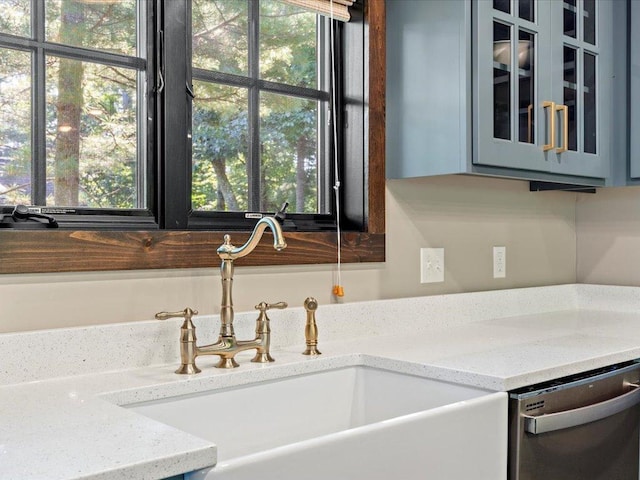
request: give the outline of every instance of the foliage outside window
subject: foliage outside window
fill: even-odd
[[[96,226],[96,219],[110,227],[125,217],[133,217],[144,224],[172,228],[180,224],[170,213],[179,209],[181,216],[200,216],[200,229],[243,225],[245,212],[272,212],[288,201],[290,213],[297,213],[309,224],[319,219],[332,219],[330,156],[330,67],[328,19],[276,0],[0,0],[0,182],[0,212],[8,213],[17,203],[42,207],[66,218],[82,217],[88,227]],[[184,44],[171,47],[192,60],[182,72],[165,44],[180,37],[164,33],[180,27],[180,16],[167,15],[168,10],[182,14],[188,24]],[[185,102],[189,118],[172,124],[173,104]],[[182,138],[189,138],[185,151],[171,157],[167,151]],[[187,195],[182,194],[181,178],[171,177],[180,168],[187,184]],[[172,82],[185,85],[184,91],[164,87]]]
[[[144,133],[138,126],[139,120],[145,113],[144,92],[145,48],[139,48],[137,34],[138,18],[145,13],[145,3],[128,0],[113,2],[85,2],[69,0],[48,0],[43,3],[26,0],[4,0],[0,2],[3,13],[0,23],[0,198],[1,205],[23,204],[43,206],[132,209],[145,207],[145,193],[137,188],[144,175],[146,152],[141,147]]]
[[[320,204],[326,205],[327,192],[324,177],[326,167],[323,150],[326,122],[320,120],[325,117],[328,108],[329,88],[322,74],[328,69],[329,59],[326,46],[327,36],[322,34],[325,20],[313,13],[276,1],[248,2],[244,0],[228,0],[220,1],[196,0],[192,2],[193,88],[193,173],[192,206],[194,210],[225,211],[275,211],[285,202],[290,203],[289,212],[320,213]],[[255,146],[251,150],[249,138],[254,138]]]

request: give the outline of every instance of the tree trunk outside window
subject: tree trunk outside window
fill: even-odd
[[[59,65],[57,115],[57,131],[55,145],[55,162],[54,201],[56,206],[78,206],[79,200],[80,131],[83,102],[82,82],[83,78],[83,67],[81,62],[60,57]],[[74,0],[62,0],[61,7],[61,19],[59,37],[59,43],[77,45],[81,44],[85,33],[84,16],[84,8],[83,4]]]
[[[296,158],[297,156],[296,165],[296,212],[301,213],[305,211],[305,190],[306,182],[305,161],[307,146],[306,138],[304,136],[300,136],[296,145]]]
[[[233,188],[226,174],[226,161],[222,158],[212,158],[212,165],[217,178],[217,208],[222,211],[224,211],[226,207],[229,211],[237,211],[239,207]]]

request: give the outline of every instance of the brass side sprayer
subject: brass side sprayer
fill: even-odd
[[[306,316],[307,316],[305,329],[306,349],[303,353],[305,355],[319,355],[322,353],[317,349],[318,337],[318,330],[315,318],[315,312],[318,307],[318,303],[316,299],[312,297],[308,297],[304,302],[304,307],[306,311]]]

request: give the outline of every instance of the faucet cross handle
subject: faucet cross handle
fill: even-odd
[[[266,313],[266,311],[274,308],[279,309],[284,309],[288,307],[288,304],[285,302],[279,302],[272,304],[263,301],[253,307],[260,312],[258,319],[256,321],[256,334],[270,334],[269,319]]]
[[[264,363],[273,362],[274,358],[270,354],[270,346],[271,330],[269,324],[270,323],[266,311],[273,308],[282,309],[287,308],[288,304],[285,302],[281,302],[270,304],[263,301],[254,307],[261,312],[260,313],[256,321],[256,338],[260,343],[257,348],[255,356],[250,362],[259,363]]]
[[[181,327],[180,340],[180,348],[181,366],[174,372],[180,374],[192,374],[199,373],[201,370],[196,366],[195,361],[197,355],[196,336],[196,328],[191,319],[193,315],[197,315],[199,312],[188,307],[182,311],[176,312],[160,312],[155,315],[155,319],[164,320],[172,318],[185,318]]]
[[[279,302],[272,304],[267,303],[263,301],[258,304],[254,307],[255,309],[260,311],[261,312],[265,312],[268,310],[276,308],[277,309],[284,309],[288,307],[288,304],[285,302]]]
[[[164,311],[155,314],[155,318],[159,320],[166,320],[172,318],[183,318],[190,321],[193,315],[198,315],[198,311],[187,307],[183,311],[175,312],[168,312]]]

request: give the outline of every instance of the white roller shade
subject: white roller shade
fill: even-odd
[[[330,16],[333,8],[333,17],[337,20],[348,22],[350,18],[349,8],[358,0],[280,0],[288,4],[295,5],[326,16]]]

